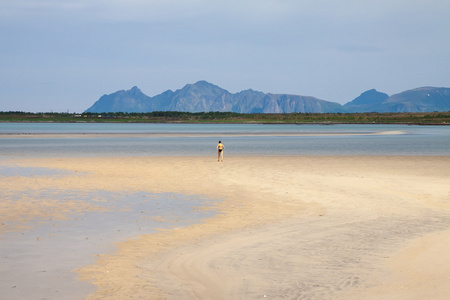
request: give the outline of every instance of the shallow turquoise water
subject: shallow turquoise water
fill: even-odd
[[[111,253],[114,249],[113,244],[139,235],[154,233],[161,229],[171,229],[190,225],[215,214],[215,212],[196,208],[210,205],[211,201],[199,196],[188,196],[170,193],[162,194],[152,194],[147,192],[129,193],[113,193],[106,191],[90,191],[84,192],[49,190],[40,190],[31,192],[24,191],[15,195],[0,195],[0,201],[7,201],[25,198],[35,201],[53,199],[61,202],[84,201],[104,207],[107,211],[88,211],[69,214],[65,220],[48,219],[32,220],[26,224],[30,228],[5,232],[0,237],[0,289],[5,299],[82,299],[95,290],[88,283],[76,280],[75,269],[93,263],[99,254]],[[15,226],[8,222],[3,227]],[[13,176],[26,176],[23,170],[21,175]],[[42,176],[35,172],[33,176]]]

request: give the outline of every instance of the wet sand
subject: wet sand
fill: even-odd
[[[450,288],[448,284],[450,277],[450,157],[427,156],[287,157],[225,157],[225,163],[219,163],[212,157],[45,158],[15,160],[15,165],[61,169],[79,172],[81,176],[41,177],[8,177],[0,182],[1,190],[14,195],[18,189],[28,191],[50,187],[62,190],[94,190],[162,193],[167,192],[201,196],[221,201],[212,203],[218,214],[199,224],[138,236],[116,245],[117,250],[101,254],[95,263],[74,269],[80,279],[95,284],[96,291],[89,295],[88,299],[121,299],[134,297],[140,299],[345,299],[447,299]],[[0,204],[0,214],[4,217],[0,231],[7,232],[49,216],[62,217],[71,210],[99,209],[83,202],[69,208],[66,203],[34,202],[22,199],[19,204],[13,201]]]

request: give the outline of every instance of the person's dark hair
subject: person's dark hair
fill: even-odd
[[[221,141],[218,142],[221,143]]]

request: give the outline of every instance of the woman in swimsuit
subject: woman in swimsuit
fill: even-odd
[[[221,160],[223,163],[223,151],[225,147],[221,142],[220,140],[217,146],[218,154],[218,163]]]

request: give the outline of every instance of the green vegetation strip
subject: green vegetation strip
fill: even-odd
[[[450,125],[450,112],[402,113],[297,113],[275,114],[242,114],[230,112],[200,112],[196,113],[180,112],[169,112],[133,113],[105,113],[101,114],[95,113],[72,114],[64,113],[38,113],[16,112],[0,112],[0,122],[51,122],[70,123],[85,122],[108,123],[258,123],[281,124],[391,124],[408,124],[431,125]]]

